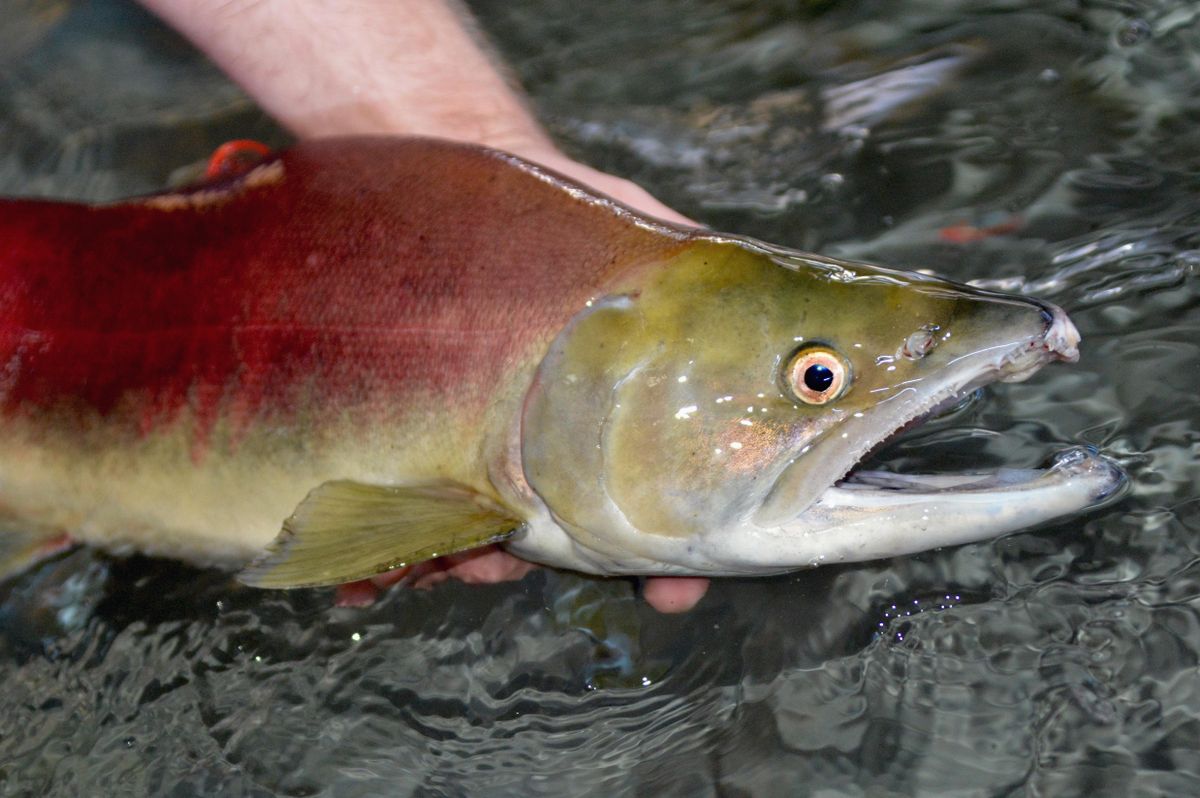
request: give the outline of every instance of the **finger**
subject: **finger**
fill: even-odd
[[[370,577],[369,581],[377,587],[381,589],[385,589],[399,582],[411,574],[414,566],[403,566],[398,568]]]
[[[643,597],[651,607],[660,612],[670,614],[686,612],[694,607],[706,593],[710,582],[709,578],[695,577],[648,577],[643,588]]]
[[[371,579],[366,579],[342,584],[337,586],[334,603],[336,607],[367,607],[372,605],[378,597],[379,587],[375,585]]]
[[[480,549],[449,556],[445,558],[448,564],[447,573],[452,577],[469,584],[487,584],[519,580],[539,566],[520,559],[502,550],[494,547],[490,549]]]
[[[681,214],[664,204],[643,188],[629,181],[618,178],[607,186],[601,184],[596,187],[605,190],[615,199],[635,209],[662,220],[690,227],[700,227],[699,223]]]

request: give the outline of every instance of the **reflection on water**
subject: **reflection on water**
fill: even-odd
[[[596,4],[478,0],[472,4],[565,146],[588,162],[635,177],[691,217],[766,239],[1046,296],[1070,309],[1086,340],[1080,365],[1050,368],[1028,383],[1002,386],[883,452],[881,467],[955,469],[1003,462],[1030,467],[1069,443],[1091,443],[1125,463],[1134,480],[1130,496],[1102,513],[991,543],[774,579],[721,581],[693,614],[659,617],[636,599],[632,582],[541,572],[516,585],[392,593],[371,609],[334,609],[329,591],[266,593],[237,588],[225,574],[75,551],[5,586],[0,611],[0,793],[16,795],[740,794],[893,794],[1193,795],[1200,791],[1200,407],[1200,317],[1194,272],[1200,260],[1199,18],[1190,3],[1144,2],[856,2],[625,0]],[[0,67],[0,191],[100,198],[153,189],[230,137],[283,138],[243,97],[172,36],[117,0],[92,0],[55,19],[56,2],[6,0]]]

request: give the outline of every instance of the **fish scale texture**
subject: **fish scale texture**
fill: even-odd
[[[465,413],[486,404],[493,387],[549,339],[621,269],[677,245],[677,239],[635,224],[612,206],[497,153],[433,140],[359,139],[304,142],[235,179],[103,207],[17,200],[0,202],[0,340],[0,404],[7,415],[65,411],[100,414],[106,423],[144,434],[187,409],[202,438],[223,414],[235,429],[266,415],[278,422],[302,415],[308,420],[351,411],[369,418],[415,402],[460,403]]]

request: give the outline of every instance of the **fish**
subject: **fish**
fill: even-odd
[[[0,528],[35,530],[104,548],[232,568],[248,586],[287,588],[339,584],[492,543],[532,562],[598,575],[756,575],[891,556],[985,539],[1085,511],[1117,497],[1126,480],[1118,465],[1092,449],[1076,447],[1059,454],[1048,468],[926,475],[871,471],[862,462],[892,435],[991,382],[1024,380],[1048,362],[1077,360],[1079,334],[1062,309],[1043,301],[985,291],[931,276],[830,258],[649,218],[546,168],[494,149],[427,138],[353,137],[304,140],[189,187],[103,204],[12,198],[0,202]]]

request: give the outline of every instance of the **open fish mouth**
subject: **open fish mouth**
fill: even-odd
[[[1046,469],[1025,469],[1003,468],[991,473],[927,474],[909,474],[853,468],[833,486],[842,490],[902,492],[917,495],[929,495],[959,492],[1009,491],[1055,476],[1062,478],[1099,479],[1097,501],[1102,501],[1118,491],[1125,482],[1123,472],[1091,447],[1076,447],[1057,454]],[[993,382],[1018,382],[1029,378],[1049,360],[1077,361],[1080,337],[1077,330],[1060,308],[1047,305],[1043,311],[1047,329],[1044,339],[1013,347],[1004,352],[992,367],[973,377],[961,388],[936,393],[859,460],[859,465],[904,432],[960,406],[984,386]]]
[[[1090,447],[1073,447],[1055,455],[1045,469],[1005,468],[986,473],[904,474],[867,469],[862,466],[876,451],[906,430],[958,404],[985,384],[1025,380],[1050,360],[1077,361],[1079,334],[1061,309],[1047,304],[1042,311],[1046,324],[1044,335],[1024,341],[1011,341],[944,376],[942,384],[918,401],[899,406],[871,420],[874,434],[862,436],[859,448],[839,463],[826,463],[844,475],[816,493],[798,514],[793,507],[790,517],[780,512],[788,489],[799,483],[805,467],[799,459],[780,478],[775,491],[757,522],[773,530],[763,540],[778,543],[777,557],[786,548],[810,565],[874,559],[981,540],[1051,521],[1116,500],[1128,481],[1120,467]]]

